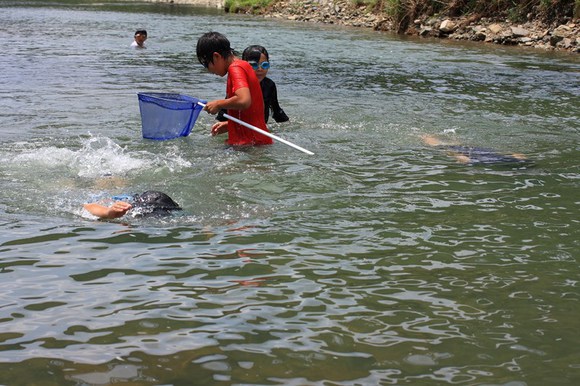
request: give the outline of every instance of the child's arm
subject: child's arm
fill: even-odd
[[[127,213],[132,207],[129,203],[122,201],[117,201],[109,207],[107,207],[97,203],[84,204],[84,208],[93,215],[105,219],[112,219],[121,217]]]
[[[279,123],[289,121],[289,118],[280,106],[278,100],[277,93],[277,89],[274,82],[272,82],[272,102],[271,100],[272,115],[274,120]]]
[[[228,123],[227,121],[225,122],[218,122],[213,125],[211,129],[211,135],[214,136],[222,134],[227,132],[228,130]]]
[[[246,86],[235,91],[233,96],[229,98],[225,99],[216,100],[207,102],[204,109],[211,114],[216,114],[222,109],[244,110],[250,107],[251,103],[252,103],[250,89]]]

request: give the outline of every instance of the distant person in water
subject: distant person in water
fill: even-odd
[[[435,136],[429,135],[423,135],[421,138],[425,144],[443,149],[451,156],[455,158],[458,162],[469,165],[488,164],[517,163],[522,163],[527,161],[526,157],[522,154],[518,153],[506,154],[502,154],[498,153],[492,149],[460,145],[455,143],[445,142]]]
[[[135,33],[134,37],[134,41],[132,42],[131,47],[137,49],[146,49],[145,42],[147,39],[147,31],[145,30],[137,30]]]
[[[264,107],[262,93],[259,80],[249,63],[238,58],[231,46],[229,41],[224,35],[217,32],[209,32],[202,35],[197,41],[196,52],[198,60],[209,72],[222,77],[227,75],[225,99],[220,99],[207,102],[204,109],[211,114],[216,114],[223,109],[227,110],[227,114],[267,132],[268,131],[264,117]],[[225,122],[216,122],[210,130],[213,136],[228,132],[227,144],[233,146],[268,145],[273,143],[272,139],[264,135],[251,130],[233,121],[229,120]]]
[[[157,216],[169,215],[172,211],[177,211],[183,209],[173,199],[163,192],[155,191],[147,191],[141,194],[133,195],[114,196],[112,204],[108,205],[104,202],[99,202],[84,204],[84,208],[91,214],[102,219],[112,219],[119,218],[130,212],[134,217]]]

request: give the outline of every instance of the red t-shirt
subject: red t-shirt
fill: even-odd
[[[236,110],[228,109],[227,113],[232,116],[263,130],[268,132],[264,117],[264,107],[262,93],[259,80],[257,78],[254,71],[249,63],[242,60],[237,59],[228,67],[228,73],[226,91],[226,99],[234,96],[235,91],[241,88],[247,87],[250,91],[252,101],[250,107],[245,110]],[[232,121],[228,121],[228,144],[237,146],[248,145],[265,145],[273,143],[272,139]]]

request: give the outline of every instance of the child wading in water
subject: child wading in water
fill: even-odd
[[[216,114],[222,109],[226,109],[228,114],[263,130],[268,131],[264,116],[264,105],[260,83],[254,71],[249,63],[236,57],[228,39],[222,34],[215,32],[208,32],[201,36],[197,43],[196,53],[199,61],[208,71],[221,77],[227,75],[226,98],[207,102],[204,109],[211,114]],[[265,145],[273,143],[272,139],[232,121],[214,123],[211,130],[212,135],[217,135],[228,132],[227,144],[235,146],[256,145]]]
[[[265,47],[258,45],[253,45],[246,48],[242,55],[242,59],[250,63],[255,72],[260,84],[263,96],[265,112],[264,112],[266,124],[267,124],[271,110],[273,119],[277,122],[285,122],[289,120],[288,117],[280,106],[278,101],[276,84],[271,79],[267,77],[268,71],[270,68],[269,54]]]

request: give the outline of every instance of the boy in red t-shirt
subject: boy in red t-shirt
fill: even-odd
[[[264,117],[264,104],[260,84],[251,65],[247,62],[237,58],[230,46],[229,40],[222,34],[215,32],[208,32],[201,36],[197,43],[197,57],[199,61],[208,71],[221,77],[227,74],[226,98],[207,102],[204,109],[211,114],[216,114],[222,109],[226,109],[228,114],[263,130],[268,131]],[[213,136],[228,132],[228,144],[236,146],[253,145],[264,145],[273,143],[272,139],[232,121],[215,123],[210,130]]]

